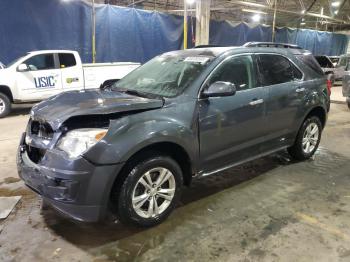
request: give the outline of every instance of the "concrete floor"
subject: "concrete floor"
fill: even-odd
[[[350,112],[344,104],[332,104],[329,120],[323,135],[321,146],[313,160],[305,162],[291,162],[285,152],[260,159],[232,169],[224,173],[195,182],[191,188],[185,191],[180,205],[165,223],[150,229],[141,229],[126,227],[118,223],[110,222],[99,224],[84,224],[70,221],[59,216],[52,210],[40,211],[40,199],[25,187],[18,179],[15,166],[15,154],[20,134],[26,125],[28,109],[18,109],[12,116],[0,120],[0,196],[23,195],[22,199],[10,216],[5,220],[0,222],[0,261],[207,261],[350,261]]]

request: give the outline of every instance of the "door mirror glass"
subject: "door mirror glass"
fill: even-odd
[[[20,72],[26,72],[30,70],[30,69],[27,64],[21,64],[17,67],[17,71]]]
[[[206,97],[214,97],[233,96],[236,92],[236,88],[234,84],[229,82],[217,81],[212,84],[203,92],[203,96]]]

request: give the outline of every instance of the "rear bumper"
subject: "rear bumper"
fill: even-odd
[[[17,156],[17,166],[19,175],[30,189],[41,195],[44,201],[63,214],[77,220],[89,222],[94,222],[102,219],[106,216],[110,193],[115,179],[121,168],[122,164],[97,166],[91,163],[81,157],[71,160],[64,157],[64,155],[54,151],[47,151],[44,158],[38,163],[34,163],[30,158],[26,149],[23,134]]]

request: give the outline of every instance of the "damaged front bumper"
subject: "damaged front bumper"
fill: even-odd
[[[42,196],[44,201],[62,213],[77,220],[90,222],[94,222],[103,219],[107,212],[110,194],[115,179],[121,168],[122,164],[106,165],[96,165],[81,157],[72,160],[68,158],[61,151],[52,149],[48,150],[39,158],[35,155],[41,153],[41,149],[32,148],[25,143],[25,132],[22,136],[18,152],[17,161],[17,166],[19,175],[24,181],[26,185],[34,191]]]

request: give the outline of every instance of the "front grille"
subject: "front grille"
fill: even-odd
[[[45,154],[46,150],[42,149],[41,149],[27,145],[27,154],[30,160],[35,163],[37,164],[41,161]]]
[[[31,123],[30,130],[32,135],[35,135],[40,138],[51,140],[53,137],[53,131],[51,127],[48,123],[44,123],[37,121],[32,121]]]

